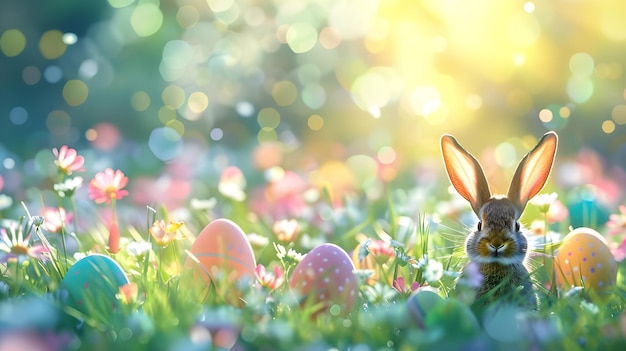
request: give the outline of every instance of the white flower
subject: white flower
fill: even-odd
[[[287,257],[293,260],[298,262],[301,261],[304,256],[304,255],[297,252],[293,249],[290,248],[287,253]]]
[[[432,260],[428,260],[423,272],[424,279],[430,284],[432,284],[438,281],[442,278],[444,272],[442,263],[438,261]]]
[[[213,210],[215,207],[217,203],[217,199],[213,197],[212,198],[206,199],[202,199],[192,198],[190,201],[190,205],[193,209],[198,210]]]
[[[568,298],[579,294],[583,289],[583,287],[579,286],[572,286],[569,290],[564,293],[564,298]]]
[[[63,182],[58,184],[54,184],[53,188],[57,192],[60,197],[70,197],[74,194],[76,190],[82,186],[83,181],[82,177],[77,176],[72,178],[67,179]]]
[[[582,301],[581,302],[581,308],[591,313],[592,314],[598,314],[599,310],[599,307],[595,304],[584,300]]]
[[[539,208],[539,211],[543,213],[547,213],[549,211],[550,207],[556,200],[558,196],[558,194],[554,192],[549,194],[543,193],[545,194],[540,194],[531,199],[530,202],[531,203]]]
[[[275,249],[277,252],[276,257],[280,260],[284,259],[286,256],[287,252],[284,246],[280,244],[274,244]]]
[[[126,250],[130,255],[135,256],[140,256],[144,255],[151,250],[152,246],[149,242],[143,241],[139,241],[141,242],[131,242],[126,246]]]
[[[87,256],[88,254],[89,253],[77,252],[73,254],[73,258],[77,261]]]
[[[283,245],[274,243],[274,246],[277,253],[276,254],[277,258],[282,261],[286,259],[286,261],[289,261],[297,263],[297,262],[301,261],[304,256],[304,255],[299,253],[293,249],[291,247],[288,251]]]
[[[13,202],[12,198],[4,194],[0,194],[0,210],[3,210],[10,207],[13,203]]]

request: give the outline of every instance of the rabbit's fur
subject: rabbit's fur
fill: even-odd
[[[444,135],[441,139],[442,154],[447,173],[452,184],[459,194],[469,201],[479,220],[476,230],[469,234],[466,241],[465,251],[470,261],[477,264],[483,279],[480,286],[476,290],[476,302],[483,304],[489,301],[514,300],[520,304],[532,307],[537,307],[537,299],[529,273],[525,266],[528,244],[518,221],[528,201],[541,191],[550,173],[553,164],[557,146],[557,136],[553,131],[545,134],[533,150],[524,157],[518,166],[506,196],[499,195],[493,196],[483,171],[477,160],[469,153],[450,135]]]

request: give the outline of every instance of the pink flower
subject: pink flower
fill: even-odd
[[[619,213],[613,214],[610,215],[609,220],[606,225],[608,230],[607,234],[615,236],[615,235],[626,234],[626,205],[619,205]]]
[[[72,219],[72,213],[67,213],[65,209],[61,208],[47,207],[42,210],[42,214],[45,219],[44,223],[42,224],[42,228],[51,233],[60,233],[64,225],[68,225]]]
[[[252,210],[259,215],[266,215],[276,219],[281,218],[300,217],[305,210],[307,206],[303,198],[303,193],[310,188],[310,185],[296,173],[292,171],[277,171],[264,189],[258,189],[253,194],[251,205]]]
[[[397,278],[397,279],[393,281],[392,287],[400,293],[403,294],[409,294],[418,289],[420,286],[418,282],[413,282],[410,287],[406,285],[405,279],[401,276]]]
[[[54,148],[52,151],[56,158],[55,163],[58,167],[60,172],[70,175],[74,172],[81,172],[86,170],[83,167],[85,161],[83,156],[77,154],[76,150],[68,147],[67,145],[63,145],[60,149]]]
[[[611,247],[611,251],[616,261],[619,262],[623,261],[626,257],[626,236],[619,246],[615,247]]]
[[[272,228],[274,233],[279,241],[284,242],[291,242],[295,241],[299,233],[300,227],[298,221],[294,219],[288,220],[284,219],[282,220],[275,221]]]
[[[9,228],[11,233],[10,236],[4,228],[0,228],[0,263],[6,263],[7,261],[16,259],[20,262],[30,258],[40,259],[44,257],[44,254],[48,252],[48,249],[41,245],[29,246],[31,236],[30,234],[25,238],[23,238],[23,232],[21,228],[17,228],[17,224]]]
[[[105,203],[110,204],[112,199],[114,198],[118,200],[129,194],[127,190],[121,190],[128,184],[128,179],[121,170],[114,171],[110,168],[106,168],[104,172],[100,172],[96,174],[89,184],[89,197],[97,204]]]
[[[367,246],[368,252],[372,255],[378,260],[382,256],[384,263],[387,259],[395,257],[395,253],[394,249],[389,242],[381,240],[371,240]]]
[[[274,290],[282,286],[285,280],[284,274],[282,270],[279,266],[274,266],[274,273],[267,272],[265,266],[259,263],[255,269],[255,273],[257,278],[261,285],[270,289],[270,290]]]
[[[66,332],[56,334],[49,331],[39,331],[34,328],[23,327],[21,328],[15,328],[11,329],[7,332],[3,331],[0,337],[0,351],[18,350],[41,351],[59,351],[68,349],[74,337]]]
[[[560,201],[557,198],[552,204],[549,209],[547,213],[547,219],[550,224],[562,222],[569,217],[569,211],[567,207]]]

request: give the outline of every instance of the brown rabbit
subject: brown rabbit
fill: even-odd
[[[521,161],[516,170],[506,195],[492,195],[488,182],[478,161],[469,153],[451,135],[442,135],[441,145],[444,164],[451,183],[458,193],[468,201],[479,220],[476,230],[469,234],[466,241],[465,249],[470,261],[476,263],[483,278],[481,285],[476,291],[476,302],[484,304],[488,301],[498,301],[516,298],[522,305],[537,307],[537,299],[529,273],[525,265],[527,254],[527,240],[518,221],[528,201],[541,191],[551,171],[557,148],[557,135],[553,132],[547,132],[538,143]]]

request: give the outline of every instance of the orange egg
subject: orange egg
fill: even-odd
[[[611,289],[616,282],[617,272],[617,263],[603,237],[593,229],[582,227],[574,230],[564,237],[555,258],[555,267],[556,281],[558,286],[563,289],[569,289],[573,286],[580,286],[592,289],[599,293],[605,293]]]
[[[252,282],[255,276],[254,270],[256,266],[255,257],[248,239],[240,227],[229,219],[216,219],[207,225],[196,238],[190,249],[191,254],[196,258],[197,262],[189,256],[184,266],[194,269],[195,273],[201,275],[207,283],[222,281],[233,283],[243,278],[249,278]]]

